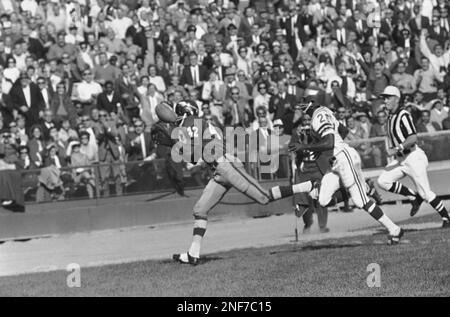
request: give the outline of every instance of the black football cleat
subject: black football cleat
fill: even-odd
[[[184,264],[189,264],[193,266],[195,266],[199,264],[199,258],[193,257],[188,253],[187,252],[188,262],[186,262],[181,258],[181,254],[174,254],[173,256],[173,260],[179,263]]]
[[[410,216],[412,217],[416,215],[419,210],[422,203],[424,201],[422,197],[419,197],[421,196],[417,194],[415,199],[412,202],[411,200],[412,207],[410,212]]]
[[[393,235],[389,235],[388,238],[388,244],[390,245],[394,245],[399,244],[400,241],[404,234],[404,231],[401,227],[400,230],[399,234],[395,236]]]
[[[445,229],[450,229],[450,220],[446,219],[443,220],[442,228]]]

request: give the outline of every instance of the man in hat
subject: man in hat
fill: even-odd
[[[239,93],[240,97],[247,101],[250,99],[248,91],[244,83],[240,82],[236,80],[236,72],[234,67],[226,68],[225,74],[225,78],[224,83],[220,86],[215,99],[225,102],[225,100],[230,99],[232,95],[232,88],[236,87],[239,89]]]
[[[24,115],[26,119],[26,123],[27,127],[31,127],[34,124],[38,122],[40,113],[45,107],[45,103],[37,85],[31,82],[27,74],[24,71],[20,76],[20,85],[13,86],[10,92],[11,100],[13,106],[19,113]]]

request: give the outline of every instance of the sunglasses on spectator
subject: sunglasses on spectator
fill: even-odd
[[[143,125],[141,124],[135,124],[135,126],[136,128],[141,127],[143,127]]]
[[[259,89],[261,90],[262,89],[266,89],[266,86],[260,86]]]
[[[108,114],[103,113],[99,114],[99,117],[107,117],[107,115]]]

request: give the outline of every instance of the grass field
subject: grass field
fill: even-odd
[[[0,296],[205,296],[419,296],[450,296],[450,231],[439,229],[409,230],[402,244],[395,246],[387,246],[385,233],[303,243],[294,243],[280,246],[255,249],[244,249],[215,254],[208,254],[202,260],[202,264],[196,267],[186,266],[168,261],[150,261],[81,269],[81,288],[67,288],[66,281],[68,272],[60,271],[0,278]],[[368,275],[367,268],[370,263],[378,263],[381,268],[381,287],[368,288],[366,281]],[[436,216],[416,218],[408,223],[436,222]]]

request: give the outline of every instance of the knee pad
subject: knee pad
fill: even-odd
[[[208,210],[207,210],[197,203],[194,207],[193,209],[193,213],[194,219],[201,220],[207,220],[207,216]]]

